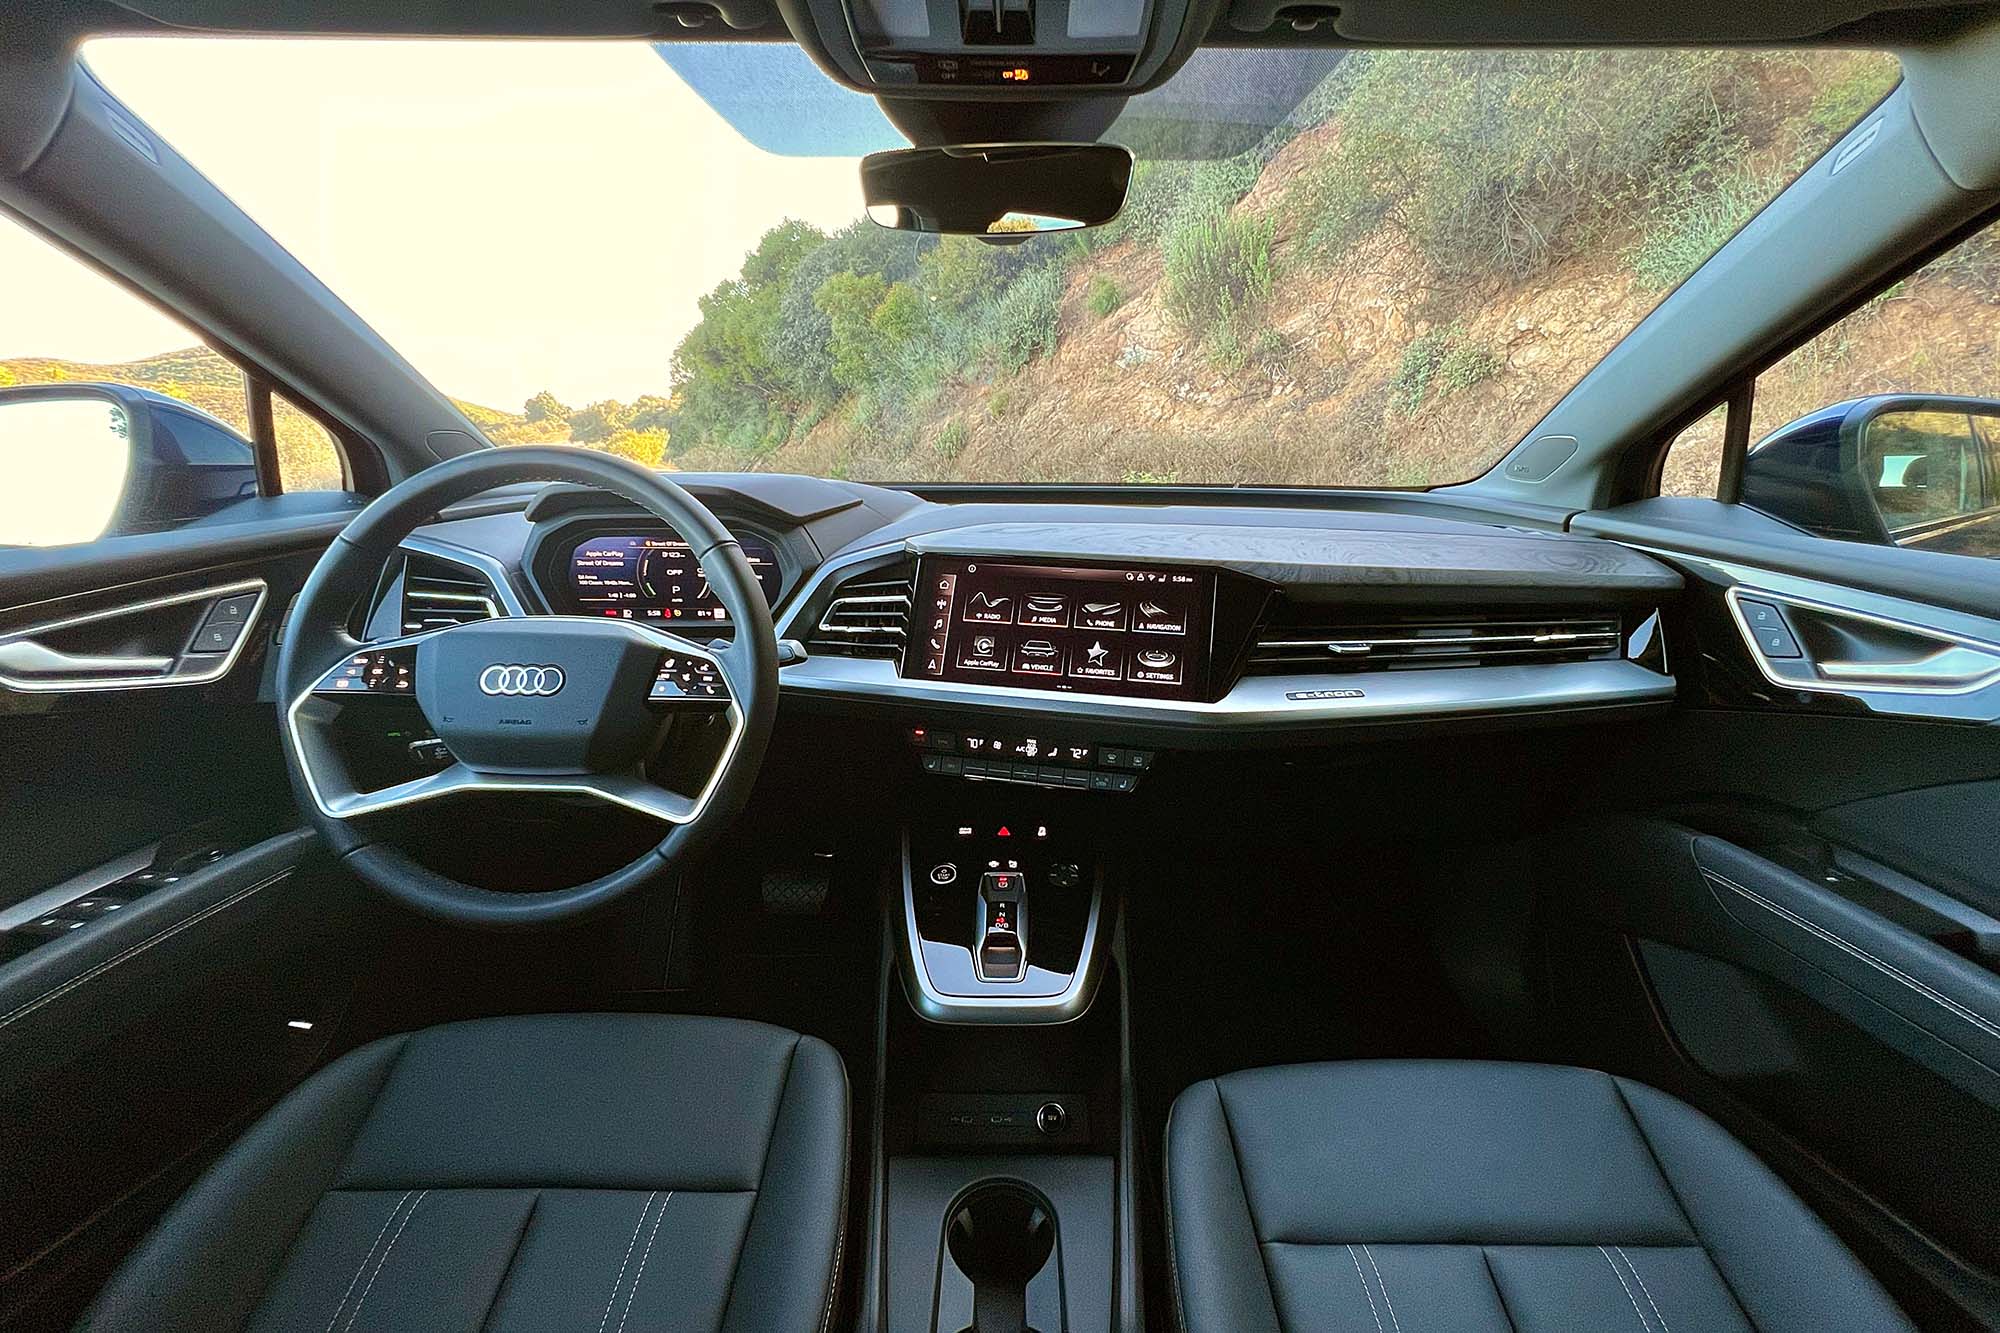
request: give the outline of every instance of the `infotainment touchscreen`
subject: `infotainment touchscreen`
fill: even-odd
[[[1207,698],[1215,582],[1213,572],[1165,566],[1089,567],[926,555],[919,566],[919,593],[904,670],[906,676],[1025,688],[1185,700]]]

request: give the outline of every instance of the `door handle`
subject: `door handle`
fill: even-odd
[[[1971,685],[2000,672],[2000,657],[1961,645],[1949,645],[1922,657],[1874,662],[1862,661],[1820,661],[1817,666],[1826,679],[1851,683],[1927,687],[1958,687]]]
[[[0,673],[27,679],[103,678],[107,676],[134,677],[163,674],[174,666],[173,657],[73,654],[54,649],[30,639],[14,639],[0,643]]]

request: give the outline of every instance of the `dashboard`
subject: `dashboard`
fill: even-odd
[[[885,718],[923,740],[925,771],[1126,791],[1148,755],[1175,747],[1327,743],[1355,727],[1538,719],[1571,711],[1617,717],[1672,706],[1676,682],[1666,665],[1663,612],[1679,597],[1681,577],[1664,563],[1616,542],[1477,518],[1430,497],[1328,497],[1323,505],[1130,503],[1073,496],[923,497],[904,490],[827,479],[761,474],[677,475],[740,541],[786,642],[779,689],[786,706]],[[404,544],[482,578],[500,614],[559,613],[649,620],[704,638],[732,632],[685,541],[658,519],[593,491],[558,485],[474,515],[444,515]]]

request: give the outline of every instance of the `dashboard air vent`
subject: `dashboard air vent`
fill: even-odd
[[[413,634],[493,618],[500,614],[491,584],[474,570],[440,558],[412,553],[406,560],[402,592],[402,633]]]
[[[857,575],[839,587],[836,594],[821,615],[807,645],[810,651],[841,656],[900,658],[907,638],[913,594],[914,564],[908,561]]]
[[[1251,674],[1306,674],[1614,659],[1622,657],[1622,623],[1616,614],[1508,612],[1415,614],[1351,621],[1315,608],[1282,607],[1259,634],[1246,666]]]

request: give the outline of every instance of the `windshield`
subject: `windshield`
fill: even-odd
[[[774,470],[867,480],[1418,486],[1463,480],[1486,470],[1655,304],[1894,85],[1894,59],[1871,53],[1205,51],[1153,101],[1138,98],[1106,138],[1133,146],[1140,161],[1124,213],[1110,226],[1007,246],[887,232],[862,219],[857,155],[903,144],[870,99],[836,89],[792,47],[148,40],[95,42],[86,54],[100,78],[331,286],[498,443],[571,440],[682,469]]]

